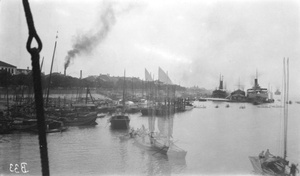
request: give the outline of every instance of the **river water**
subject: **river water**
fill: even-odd
[[[225,108],[228,103],[206,102],[194,102],[195,106],[205,105],[206,108],[195,108],[190,111],[175,114],[173,118],[173,140],[177,146],[187,151],[186,160],[172,161],[162,154],[150,152],[133,144],[133,140],[122,141],[118,138],[127,132],[112,130],[107,122],[108,117],[97,119],[98,126],[93,127],[70,127],[66,132],[47,134],[50,175],[231,175],[235,174],[244,175],[251,175],[253,170],[248,157],[257,155],[263,150],[269,149],[273,155],[282,155],[283,151],[283,108],[259,108],[251,104],[230,103],[230,108]],[[6,135],[0,135],[0,175],[12,175],[11,170],[16,169],[15,164],[23,164],[28,175],[41,175],[40,161],[37,135],[28,133],[15,133]],[[289,161],[300,164],[300,120],[299,116],[300,104],[291,104],[289,108],[288,145],[287,153]],[[130,116],[131,120],[130,125],[135,128],[139,128],[143,125],[148,128],[148,118],[138,113]],[[22,173],[21,167],[14,170]],[[245,105],[246,109],[240,109],[240,105]],[[266,105],[273,106],[280,102]],[[220,108],[214,108],[218,104]]]

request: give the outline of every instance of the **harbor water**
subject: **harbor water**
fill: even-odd
[[[272,154],[283,156],[283,108],[275,107],[281,103],[277,101],[272,104],[266,104],[260,107],[245,103],[209,102],[194,102],[195,108],[189,111],[177,113],[173,116],[173,140],[176,145],[188,152],[185,159],[180,161],[172,160],[160,153],[151,153],[145,149],[135,145],[133,139],[121,141],[119,137],[124,135],[128,131],[113,130],[107,122],[108,117],[97,119],[98,125],[91,127],[70,127],[66,132],[47,134],[50,175],[235,175],[253,175],[253,169],[248,157],[257,155],[263,150],[269,149]],[[41,175],[41,169],[38,139],[38,135],[31,133],[14,133],[0,136],[0,175],[18,175],[14,171],[16,163],[20,167],[18,171],[22,174],[21,165],[26,169],[28,175]],[[300,163],[300,120],[299,116],[300,110],[300,104],[291,104],[289,110],[287,148],[287,159],[294,163]],[[143,125],[148,128],[148,117],[138,113],[130,115],[130,127],[139,128]],[[240,109],[243,104],[246,109]],[[200,108],[203,104],[207,108]]]

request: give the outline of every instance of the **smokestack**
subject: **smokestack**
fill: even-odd
[[[82,79],[82,70],[80,70],[80,79]]]
[[[255,81],[255,87],[259,86],[258,85],[258,79],[256,77],[254,81]]]
[[[223,77],[224,76],[220,77],[220,82],[219,89],[222,90],[223,88]]]
[[[64,76],[66,76],[66,67],[64,70]]]

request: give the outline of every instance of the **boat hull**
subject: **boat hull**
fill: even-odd
[[[129,117],[124,115],[115,115],[117,116],[112,116],[110,120],[111,126],[111,128],[116,129],[129,129],[129,125],[130,121]]]
[[[275,158],[276,157],[270,158],[268,159],[272,161],[262,161],[259,157],[251,156],[249,158],[252,165],[255,173],[263,175],[283,176],[287,176],[288,174],[287,172],[286,174],[285,168],[288,164],[288,162],[279,157]]]
[[[64,118],[64,120],[63,121],[65,126],[84,126],[97,125],[97,123],[95,122],[97,118],[97,114],[95,113],[87,113],[89,114],[81,115],[76,117],[68,118]]]

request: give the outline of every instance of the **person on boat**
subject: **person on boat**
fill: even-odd
[[[154,135],[153,137],[154,132],[151,132],[150,135],[150,143],[153,144],[154,142]]]
[[[297,167],[298,163],[296,166],[293,162],[290,168],[290,176],[296,176],[296,170],[299,174],[299,171]]]
[[[264,152],[263,150],[259,155],[259,159],[261,159],[265,157]]]
[[[272,155],[269,151],[269,149],[267,149],[267,151],[265,153],[265,157],[266,159],[272,157],[274,157],[274,155]]]
[[[134,137],[134,133],[135,131],[132,127],[129,133],[130,137],[133,138]]]

